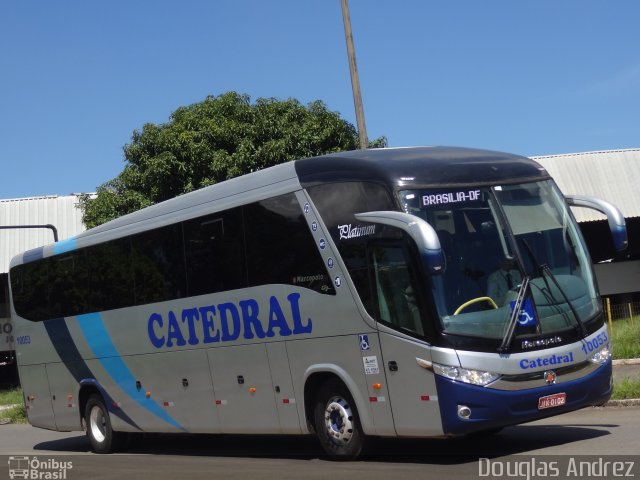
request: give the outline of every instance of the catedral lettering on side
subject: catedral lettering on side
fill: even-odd
[[[230,342],[242,337],[249,340],[255,338],[262,339],[276,336],[287,337],[293,335],[312,333],[312,319],[308,318],[303,322],[299,305],[300,293],[291,293],[286,298],[288,304],[283,308],[275,295],[270,297],[268,313],[261,312],[257,301],[253,299],[240,300],[238,303],[228,302],[184,309],[178,314],[170,309],[164,316],[160,313],[152,313],[148,320],[148,335],[151,343],[155,348],[204,344],[223,342]]]
[[[563,355],[553,355],[546,357],[539,357],[536,359],[522,359],[519,363],[521,369],[526,369],[542,367],[546,367],[552,365],[568,364],[574,362],[573,352]]]

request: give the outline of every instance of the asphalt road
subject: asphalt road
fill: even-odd
[[[63,462],[72,462],[73,467],[65,471],[65,479],[106,479],[151,478],[155,480],[181,478],[236,479],[335,479],[352,478],[373,480],[382,479],[478,479],[482,473],[479,458],[485,458],[484,462],[524,462],[571,458],[593,460],[617,455],[619,460],[634,462],[635,478],[640,478],[640,407],[602,407],[587,409],[523,425],[507,428],[495,436],[458,439],[382,440],[377,442],[372,455],[358,462],[337,463],[326,460],[316,440],[310,436],[261,436],[255,437],[212,435],[150,435],[136,440],[124,454],[97,455],[90,453],[84,436],[78,432],[65,433],[42,430],[26,425],[0,425],[0,479],[9,477],[9,466],[15,466],[17,456],[25,456],[43,463],[41,469],[50,472]]]

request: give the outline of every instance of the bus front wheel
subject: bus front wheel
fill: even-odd
[[[323,384],[318,393],[314,413],[315,429],[320,442],[326,453],[334,460],[352,460],[358,457],[364,450],[365,438],[361,428],[358,414],[352,396],[342,382],[336,379],[332,379]]]
[[[99,395],[95,394],[89,398],[85,407],[85,419],[86,433],[92,449],[96,453],[104,454],[110,453],[116,450],[120,444],[123,433],[118,432],[114,432],[111,425],[108,411],[102,399]]]

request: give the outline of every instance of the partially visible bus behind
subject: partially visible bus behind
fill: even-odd
[[[18,385],[18,376],[17,365],[15,359],[15,349],[14,344],[13,329],[10,318],[8,278],[8,274],[0,274],[0,388],[12,387]]]
[[[331,458],[356,458],[373,436],[429,437],[499,430],[503,427],[606,402],[612,391],[610,343],[588,253],[569,205],[593,207],[607,213],[616,247],[626,248],[625,222],[617,208],[590,197],[564,197],[546,171],[531,159],[509,154],[469,149],[422,147],[355,151],[290,162],[196,191],[120,218],[68,240],[21,254],[11,262],[10,285],[18,363],[29,420],[34,426],[59,430],[85,430],[95,452],[113,452],[128,434],[139,432],[175,432],[315,434]],[[516,277],[502,294],[489,293],[491,275],[507,259]]]

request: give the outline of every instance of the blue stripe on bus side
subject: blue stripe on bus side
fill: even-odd
[[[77,249],[77,240],[74,238],[70,238],[65,240],[60,241],[53,244],[53,251],[55,255],[65,253]]]
[[[62,362],[66,367],[77,382],[82,385],[88,381],[92,381],[95,377],[78,350],[67,326],[64,318],[58,318],[45,321],[44,325],[51,341]],[[108,408],[113,414],[139,430],[139,426],[120,409],[112,409],[115,402],[103,388],[99,386]]]
[[[77,316],[78,323],[90,347],[105,369],[122,390],[141,406],[166,422],[180,429],[186,430],[175,420],[153,399],[146,397],[145,392],[136,388],[136,379],[125,363],[111,340],[100,313],[91,313]]]

